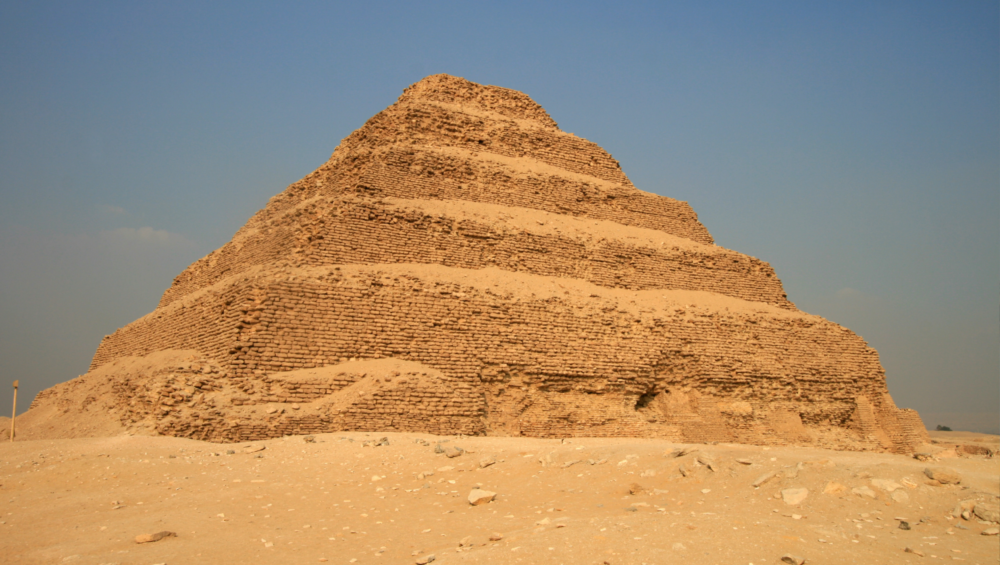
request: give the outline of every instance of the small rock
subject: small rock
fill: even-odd
[[[471,545],[471,536],[467,536],[461,540],[460,541],[458,545],[460,547],[468,546]]]
[[[683,464],[679,465],[678,470],[682,476],[686,477],[690,475],[691,475],[691,471]]]
[[[926,462],[937,460],[936,459],[933,454],[929,452],[917,452],[919,453],[914,453],[913,457],[919,461]]]
[[[313,435],[308,435],[303,437],[304,442],[309,443],[315,443],[316,441]]]
[[[667,455],[676,458],[682,457],[697,451],[697,448],[689,446],[687,447],[675,449],[671,452],[667,453]]]
[[[776,472],[772,471],[759,476],[754,482],[753,480],[752,486],[756,488],[761,486],[772,479],[776,477]]]
[[[718,470],[713,460],[704,455],[699,455],[696,460],[701,464],[709,468],[709,469],[714,472]]]
[[[430,554],[419,558],[415,561],[416,565],[426,565],[436,560],[436,556],[434,554]]]
[[[924,553],[918,550],[913,549],[909,547],[904,548],[904,552],[913,554],[919,556],[923,557]]]
[[[910,530],[911,528],[909,522],[905,521],[900,521],[899,525],[899,529],[904,530]]]
[[[781,562],[791,565],[802,565],[805,563],[805,559],[799,556],[794,555],[790,554],[786,554],[781,557]]]
[[[642,486],[637,483],[632,483],[629,487],[629,494],[633,495],[637,495],[646,491]]]
[[[435,445],[434,450],[433,450],[435,454],[441,454],[445,453],[445,450],[443,446],[439,443]]]
[[[890,493],[902,487],[901,485],[892,480],[886,479],[872,479],[871,482],[872,486]]]
[[[981,502],[975,504],[974,511],[975,515],[981,519],[990,522],[1000,522],[1000,505],[994,503],[992,504]]]
[[[750,459],[740,458],[735,460],[736,462],[741,464],[744,465],[752,465],[753,463]]]
[[[472,490],[468,496],[468,500],[471,505],[476,506],[486,504],[494,500],[497,493],[476,488]]]
[[[492,456],[488,457],[480,458],[479,464],[480,468],[485,468],[495,464],[497,460]]]
[[[781,494],[782,500],[789,505],[798,505],[806,499],[808,495],[808,489],[804,488],[792,488],[788,489],[782,489]]]
[[[924,473],[929,479],[937,481],[942,484],[961,484],[961,476],[955,471],[938,467],[940,468],[925,468]]]
[[[500,533],[496,533],[495,531],[489,538],[490,541],[499,541],[503,539],[503,535]]]
[[[389,446],[390,444],[388,437],[383,437],[374,445],[379,446]]]
[[[243,453],[253,453],[261,451],[267,448],[263,445],[248,445],[243,448]]]
[[[454,458],[459,456],[463,454],[464,450],[458,447],[453,446],[445,449],[444,454],[449,458]]]
[[[905,491],[901,490],[897,490],[891,493],[891,497],[894,502],[901,503],[907,503],[909,500],[909,496]]]
[[[862,496],[874,499],[877,498],[877,494],[873,490],[866,486],[856,487],[852,489],[852,493]]]
[[[995,536],[999,534],[1000,534],[1000,528],[994,527],[993,528],[989,528],[982,531],[980,535],[991,536]]]
[[[847,489],[847,487],[837,482],[829,481],[825,487],[823,493],[826,494],[830,494],[834,495],[844,493]]]
[[[139,535],[135,537],[135,542],[139,544],[159,541],[168,537],[176,537],[176,533],[169,531],[163,531],[155,533]]]

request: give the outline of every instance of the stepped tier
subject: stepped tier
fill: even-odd
[[[266,229],[243,231],[235,240],[186,269],[163,296],[161,306],[251,267],[279,262],[300,267],[352,263],[430,263],[473,269],[496,266],[505,270],[582,279],[603,286],[619,288],[703,290],[794,309],[772,268],[766,262],[712,245],[708,245],[653,230],[526,209],[453,201],[373,199],[345,196],[333,198],[315,197],[272,217]]]
[[[94,409],[126,428],[217,441],[240,441],[298,433],[355,430],[540,436],[648,436],[679,440],[822,445],[836,448],[911,451],[927,438],[917,413],[894,406],[877,353],[848,329],[795,309],[768,263],[716,246],[687,203],[636,190],[613,158],[595,144],[560,130],[546,112],[524,94],[437,74],[409,87],[395,103],[342,141],[327,163],[271,200],[226,245],[190,266],[176,278],[154,311],[103,339],[88,374],[39,394],[32,410],[42,415]]]

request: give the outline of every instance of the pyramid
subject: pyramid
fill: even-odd
[[[909,452],[928,438],[917,413],[894,406],[877,352],[850,330],[794,307],[769,263],[717,246],[688,203],[636,189],[613,157],[593,142],[560,130],[548,113],[524,93],[435,74],[407,88],[397,101],[344,139],[326,163],[270,200],[227,244],[191,265],[175,279],[153,312],[103,338],[86,375],[40,393],[31,407],[39,423],[69,412],[98,414],[129,430],[225,442],[334,431],[418,431],[426,433],[546,437],[631,436],[690,442],[732,442]]]

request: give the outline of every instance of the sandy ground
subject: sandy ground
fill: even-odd
[[[799,447],[775,448],[735,445],[679,445],[656,440],[610,439],[545,440],[525,438],[445,437],[391,433],[343,433],[269,440],[252,444],[214,444],[167,437],[124,437],[0,442],[0,560],[4,563],[138,564],[249,563],[407,564],[435,555],[434,563],[666,564],[670,563],[773,564],[789,553],[813,563],[928,563],[940,561],[994,564],[1000,557],[999,538],[981,533],[997,525],[951,515],[958,502],[971,499],[995,505],[1000,488],[1000,458],[953,456],[948,435],[934,434],[939,460],[924,462],[902,455],[841,452]],[[927,466],[954,470],[963,477],[960,485],[931,485],[923,471]],[[466,498],[476,486],[498,493],[491,503],[472,507]],[[783,489],[808,488],[806,499],[795,506],[782,501]],[[166,530],[177,534],[154,543],[136,544],[135,536]],[[467,451],[454,458],[434,452],[440,440],[442,448],[460,447]],[[960,437],[996,448],[1000,437]],[[755,489],[753,482],[774,470],[781,474]],[[841,493],[823,493],[833,482],[846,487]],[[865,486],[874,497],[851,493]],[[687,447],[698,451],[679,456],[675,450]],[[901,518],[910,523],[910,530],[899,529]],[[384,436],[390,445],[373,445]],[[634,483],[643,489],[629,494]]]

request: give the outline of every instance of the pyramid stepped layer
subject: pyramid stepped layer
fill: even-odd
[[[38,395],[37,407],[73,405],[71,388],[105,390],[102,409],[128,427],[148,427],[160,433],[223,441],[348,429],[542,436],[646,436],[688,441],[728,441],[773,444],[804,443],[851,449],[911,450],[927,438],[916,412],[895,408],[876,352],[849,330],[793,307],[768,263],[717,246],[686,203],[636,190],[611,156],[592,143],[561,131],[541,107],[521,93],[437,74],[407,89],[397,102],[345,139],[325,165],[274,198],[225,245],[179,274],[155,311],[103,339],[87,375]]]
[[[160,306],[250,268],[288,259],[298,266],[363,263],[426,263],[474,269],[496,266],[506,270],[583,279],[602,286],[619,288],[704,290],[794,309],[773,270],[766,262],[712,245],[704,245],[658,231],[529,210],[455,201],[403,201],[395,199],[374,200],[347,196],[336,198],[311,198],[283,215],[272,218],[268,229],[247,233],[184,271],[162,298]]]

